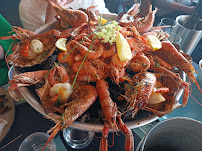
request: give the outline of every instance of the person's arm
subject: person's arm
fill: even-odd
[[[170,10],[177,11],[185,12],[186,13],[191,14],[195,7],[193,6],[187,6],[176,2],[172,0],[155,0],[155,3],[164,8],[169,8]]]
[[[3,60],[4,59],[4,55],[5,55],[3,47],[0,45],[0,60]]]
[[[46,23],[56,20],[55,17],[55,13],[51,5],[48,3],[47,11],[46,12],[45,23]]]
[[[170,5],[170,9],[177,11],[185,12],[186,13],[191,14],[193,11],[195,7],[193,6],[189,6],[183,5],[173,1]]]

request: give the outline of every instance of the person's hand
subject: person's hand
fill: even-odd
[[[196,6],[191,6],[185,11],[189,14],[190,14],[194,11],[195,7]]]
[[[62,7],[66,8],[68,4],[74,1],[75,0],[50,0],[53,2],[57,4],[62,6]]]

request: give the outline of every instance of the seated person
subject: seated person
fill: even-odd
[[[153,0],[154,7],[156,7],[160,10],[157,11],[156,17],[157,21],[160,21],[161,18],[170,18],[175,20],[176,17],[180,15],[187,15],[192,13],[195,7],[193,6],[192,5],[192,0]]]
[[[5,55],[8,55],[12,53],[13,52],[9,49],[11,49],[11,45],[13,42],[13,40],[0,40],[0,71],[1,75],[0,80],[0,85],[6,84],[8,81],[8,70],[9,70],[5,59]],[[5,36],[7,36],[11,35],[12,28],[11,26],[4,17],[0,14],[0,37]]]
[[[51,21],[55,20],[55,13],[54,13],[52,8],[48,2],[47,0],[21,0],[19,6],[19,14],[21,22],[23,26],[23,28],[34,31],[46,23]],[[70,8],[77,9],[82,8],[86,9],[90,6],[95,6],[97,5],[96,9],[99,10],[100,13],[109,13],[108,9],[104,7],[106,6],[105,5],[104,0],[90,0],[92,1],[84,0],[51,0],[54,2],[59,4],[65,8]]]

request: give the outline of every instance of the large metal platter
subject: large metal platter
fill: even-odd
[[[48,115],[44,110],[40,102],[38,97],[31,91],[26,87],[20,87],[19,90],[24,99],[37,111],[44,116],[48,118],[51,118],[51,115]],[[159,117],[153,114],[151,114],[147,116],[139,119],[138,120],[134,120],[124,123],[126,124],[128,128],[133,129],[133,128],[137,128],[150,123],[158,119]],[[85,123],[83,123],[79,121],[75,121],[71,126],[72,127],[83,130],[99,132],[101,132],[103,128],[103,124]],[[47,31],[51,29],[55,23],[56,22],[52,22],[50,23],[49,23],[36,30],[35,33],[42,33]],[[117,15],[112,15],[104,14],[102,15],[105,19],[106,17],[108,21],[116,20]],[[176,99],[179,100],[183,92],[183,90],[181,89],[176,96]],[[19,72],[18,68],[14,66],[13,68],[14,74],[18,74]],[[183,81],[186,78],[184,72],[182,75]]]

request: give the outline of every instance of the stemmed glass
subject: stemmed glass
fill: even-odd
[[[167,32],[168,34],[169,32],[169,37],[165,40],[169,40],[170,42],[178,45],[181,46],[182,39],[177,33],[176,35],[177,26],[177,22],[174,20],[170,18],[162,18],[159,24],[157,25],[160,26],[165,26],[167,27],[162,29]]]
[[[162,18],[159,24],[157,25],[160,26],[168,26],[165,28],[163,28],[163,30],[169,32],[167,33],[171,32],[175,32],[172,30],[174,30],[177,24],[178,23],[174,20],[169,18]]]
[[[181,46],[181,43],[182,39],[178,34],[171,32],[170,31],[168,39],[171,43],[176,44],[180,46]]]

